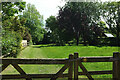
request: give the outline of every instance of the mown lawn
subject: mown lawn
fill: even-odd
[[[17,58],[68,58],[69,54],[73,54],[74,52],[78,52],[79,54],[79,56],[86,56],[84,57],[89,56],[113,56],[113,52],[117,52],[119,50],[118,47],[103,47],[87,46],[58,46],[42,45],[33,45],[31,46],[30,46],[26,48],[22,51],[20,52],[22,53],[19,53]],[[63,65],[20,65],[24,70],[27,73],[37,73],[41,74],[48,73],[46,74],[52,73],[52,74],[57,72]],[[104,63],[100,62],[98,63],[83,63],[85,67],[86,67],[88,71],[103,70],[112,70],[112,63]],[[18,73],[17,71],[12,68],[12,66],[8,67],[3,73],[4,75],[4,73],[11,74],[11,73],[13,74]],[[113,76],[111,75],[97,75],[92,77],[96,78],[110,78]],[[81,78],[85,78],[87,76],[78,76]],[[64,72],[67,73],[67,70]],[[45,80],[43,79],[38,79],[41,80]],[[79,70],[81,71],[80,68]]]

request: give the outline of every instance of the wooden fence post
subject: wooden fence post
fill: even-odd
[[[74,80],[78,80],[78,61],[76,61],[78,60],[74,61]],[[77,59],[78,57],[78,53],[74,53],[74,59]]]
[[[68,74],[68,80],[72,80],[73,72],[73,61],[70,61],[69,65]],[[73,60],[74,58],[72,54],[69,55],[69,60]]]
[[[113,80],[120,80],[120,54],[119,52],[114,52],[113,54],[113,58],[118,59],[119,59],[118,61],[114,61],[113,64]]]

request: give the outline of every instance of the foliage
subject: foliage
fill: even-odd
[[[2,24],[3,29],[11,31],[14,31],[20,34],[22,38],[28,40],[28,43],[31,39],[31,36],[28,30],[30,30],[26,27],[25,26],[26,21],[25,18],[21,19],[18,19],[18,16],[14,16],[16,17],[11,17],[11,18],[3,21],[3,26]]]
[[[99,7],[99,3],[87,2],[82,2],[78,3],[74,2],[67,2],[66,5],[61,8],[60,7],[59,14],[57,17],[58,23],[59,26],[58,26],[62,34],[60,35],[62,38],[62,40],[67,41],[69,41],[73,39],[76,39],[76,43],[78,46],[79,42],[79,39],[81,36],[84,42],[85,45],[87,40],[88,41],[95,40],[96,37],[100,35],[94,34],[95,32],[91,29],[98,27],[97,24],[97,23],[100,19]],[[98,30],[101,29],[99,28],[95,29]]]
[[[42,28],[43,26],[43,16],[41,15],[40,14],[37,10],[35,6],[30,4],[27,4],[27,7],[23,13],[23,15],[20,15],[21,20],[23,18],[27,19],[26,20],[25,27],[29,28],[29,31],[31,35],[33,43],[36,44],[37,44],[43,39],[44,33],[44,29]]]
[[[22,12],[22,10],[24,10],[26,2],[2,2],[2,21],[3,21],[10,18],[16,14],[19,14],[17,13]]]
[[[29,41],[31,40],[31,36],[28,31],[28,27],[27,29],[25,26],[26,21],[25,18],[20,19],[18,16],[18,13],[23,11],[21,10],[24,10],[25,6],[26,3],[24,2],[3,2],[2,5],[2,53],[3,55],[6,54],[10,53],[10,56],[16,57],[16,56],[19,52],[21,49],[21,40],[25,38],[27,38],[28,42]],[[16,15],[17,13],[17,16],[14,15]]]
[[[10,56],[16,57],[16,56],[19,52],[21,48],[21,42],[22,38],[20,34],[13,31],[11,32],[12,31],[8,31],[2,30],[2,55],[4,55],[10,53],[11,55]]]
[[[2,26],[4,30],[14,31],[21,34],[21,35],[24,39],[25,34],[26,36],[25,31],[27,31],[27,27],[26,29],[24,24],[26,23],[26,22],[25,18],[19,19],[19,17],[17,16],[15,16],[15,14],[19,14],[18,13],[23,11],[25,7],[25,4],[27,3],[23,2],[3,2],[2,5],[2,24],[3,22]]]
[[[60,37],[61,31],[59,31],[58,27],[59,29],[58,24],[58,22],[55,16],[49,16],[51,17],[47,18],[46,23],[46,28],[48,32],[47,33],[45,37],[49,36],[48,37],[49,39],[50,37],[49,42],[58,44],[58,45],[62,44],[61,38]],[[47,39],[47,38],[46,37],[46,39]]]
[[[117,32],[117,27],[119,24],[117,23],[120,22],[119,20],[118,22],[119,19],[119,12],[120,14],[119,10],[120,6],[120,2],[109,2],[105,3],[102,3],[104,4],[100,7],[102,7],[102,11],[100,11],[104,14],[102,15],[104,19],[109,26],[109,32],[113,34],[116,34]]]
[[[101,6],[102,17],[103,17],[105,21],[108,25],[109,26],[107,31],[112,34],[114,35],[114,36],[117,40],[117,45],[120,46],[119,39],[120,41],[120,23],[119,25],[120,21],[120,1],[116,2],[115,1],[111,2],[103,3]],[[116,44],[115,42],[114,46]]]
[[[44,36],[42,42],[41,40],[42,44],[47,44],[51,43],[51,39],[50,41],[51,37],[51,35],[50,31],[48,32],[45,30]]]

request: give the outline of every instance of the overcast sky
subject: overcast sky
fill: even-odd
[[[49,16],[53,15],[53,16],[57,15],[59,9],[58,6],[62,6],[66,3],[64,1],[58,0],[22,0],[25,1],[28,3],[34,4],[37,9],[41,15],[43,15],[45,21]]]

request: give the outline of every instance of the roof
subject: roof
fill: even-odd
[[[112,34],[108,33],[104,33],[106,37],[114,37]]]

